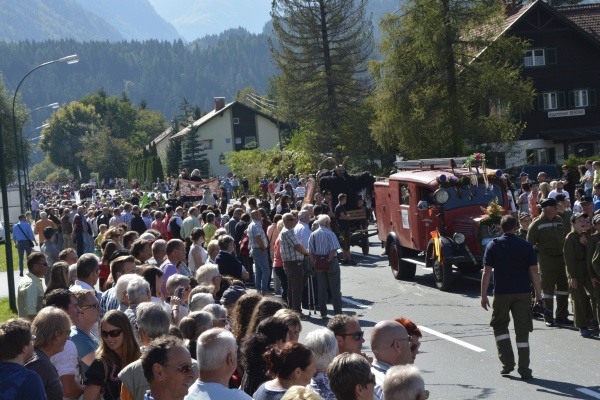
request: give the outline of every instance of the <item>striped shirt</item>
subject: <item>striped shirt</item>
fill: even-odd
[[[328,255],[331,251],[340,249],[340,245],[338,240],[335,234],[330,230],[323,226],[320,227],[320,228],[310,234],[309,241],[308,249],[311,254],[318,255]]]
[[[294,246],[300,243],[294,231],[284,227],[280,234],[280,246],[281,257],[284,262],[293,261],[303,261],[304,255],[296,250]]]
[[[267,238],[265,233],[262,227],[262,222],[254,219],[252,221],[248,227],[248,232],[249,242],[251,249],[256,250],[260,250],[261,248],[257,239],[257,237],[261,237],[263,248],[267,248],[268,244]]]

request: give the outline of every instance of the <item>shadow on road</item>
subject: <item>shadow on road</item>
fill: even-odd
[[[507,376],[507,378],[516,381],[520,381],[532,385],[540,386],[536,391],[544,394],[557,396],[561,398],[582,399],[588,399],[591,397],[576,391],[583,388],[579,385],[576,385],[566,382],[544,379],[535,377],[531,379],[524,381],[517,377],[513,376]],[[589,387],[585,389],[595,390],[598,387],[590,388]]]

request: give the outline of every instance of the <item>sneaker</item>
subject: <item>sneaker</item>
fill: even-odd
[[[573,321],[568,319],[569,318],[560,319],[562,318],[556,318],[555,321],[556,324],[559,325],[567,326],[571,326],[573,325]]]
[[[555,325],[554,320],[552,319],[545,319],[545,325],[548,327],[554,327]]]
[[[589,330],[589,329],[584,327],[579,329],[580,331],[580,335],[584,338],[588,338],[592,336]]]

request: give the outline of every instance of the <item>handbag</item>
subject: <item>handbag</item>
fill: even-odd
[[[315,269],[320,272],[329,270],[329,267],[330,263],[328,259],[328,255],[315,255]]]
[[[23,234],[26,238],[27,236],[22,229],[20,225],[16,224],[18,225],[16,225]],[[30,246],[33,247],[34,247],[34,243],[31,239],[27,238],[28,241]]]

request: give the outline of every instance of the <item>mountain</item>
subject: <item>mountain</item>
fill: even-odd
[[[176,29],[159,15],[147,0],[5,0],[0,0],[0,40],[10,41],[29,40],[39,41],[65,39],[73,39],[80,41],[106,40],[111,42],[125,40],[140,40],[153,39],[173,41],[181,38]]]
[[[148,0],[163,18],[171,23],[186,40],[192,41],[207,35],[219,34],[229,28],[242,27],[253,33],[260,33],[266,22],[270,20],[271,0],[152,0]]]
[[[9,41],[29,40],[42,41],[50,39],[74,39],[82,41],[101,40],[117,41],[126,39],[117,29],[100,17],[84,8],[74,0],[54,0],[50,2],[42,0],[0,0],[0,40]]]
[[[176,29],[159,15],[148,0],[76,0],[82,7],[95,14],[109,23],[114,27],[128,40],[139,40],[154,39],[170,41],[177,40],[181,38]],[[164,3],[170,3],[165,0]]]

